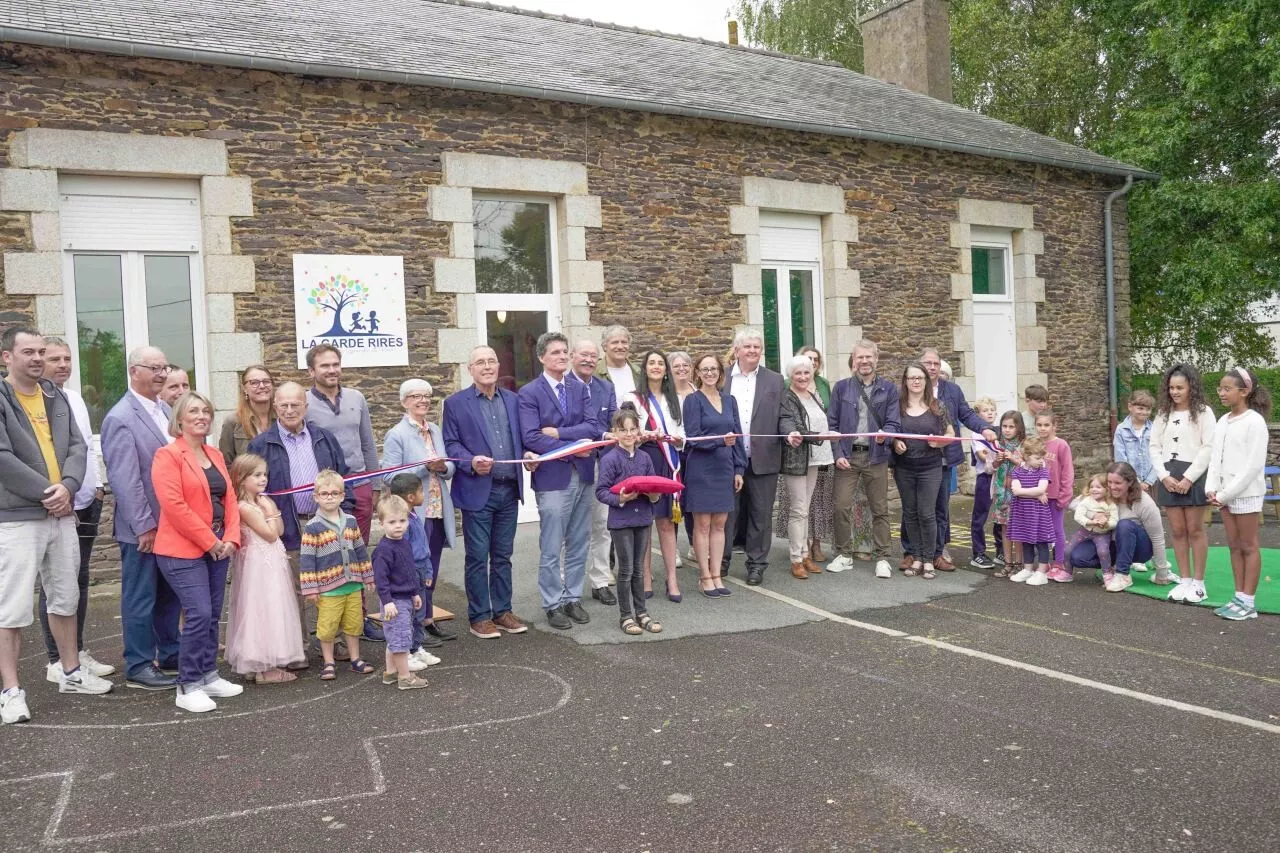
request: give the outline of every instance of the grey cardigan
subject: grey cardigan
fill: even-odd
[[[6,380],[0,380],[0,522],[39,520],[48,517],[42,503],[51,484],[48,470],[31,423],[17,398],[15,388]],[[40,380],[39,384],[44,400],[55,450],[55,456],[61,471],[61,482],[74,497],[86,475],[87,445],[77,426],[67,396],[48,380]]]

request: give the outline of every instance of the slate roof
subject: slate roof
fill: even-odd
[[[321,76],[365,79],[498,93],[861,138],[1138,178],[1155,176],[1127,164],[827,63],[719,43],[457,0],[0,0],[0,40]]]

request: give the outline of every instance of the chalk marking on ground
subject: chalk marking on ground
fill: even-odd
[[[870,623],[854,620],[759,586],[751,586],[731,577],[731,582],[746,589],[822,617],[826,620],[955,653],[1077,685],[1159,706],[1196,714],[1221,721],[1233,723],[1273,734],[1280,734],[1280,726],[1225,712],[1125,688],[981,651],[926,637],[914,635]]]
[[[540,668],[502,664],[474,664],[444,667],[433,671],[433,675],[455,674],[467,669],[508,669],[521,670],[545,676],[558,685],[560,696],[554,705],[530,713],[509,717],[462,723],[443,727],[383,734],[369,737],[362,740],[372,782],[371,790],[331,797],[267,805],[98,834],[58,838],[60,825],[69,810],[75,771],[57,771],[21,778],[0,780],[0,787],[41,781],[61,777],[62,787],[42,837],[42,847],[61,847],[80,844],[93,844],[108,840],[139,836],[165,830],[172,830],[290,810],[354,801],[382,795],[387,791],[387,782],[376,746],[376,742],[400,738],[432,735],[456,731],[516,723],[555,713],[565,707],[572,698],[572,687],[565,679],[554,673]]]
[[[924,606],[939,610],[1046,632],[1059,636],[1173,661],[1180,664],[1189,665],[1212,670],[1219,672],[1258,680],[1272,684],[1280,684],[1280,678],[1272,677],[1184,658],[1170,653],[1136,647],[1079,634],[1048,626],[972,611],[938,605],[934,603],[926,603]]]

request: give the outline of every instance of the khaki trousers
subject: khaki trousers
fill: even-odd
[[[888,559],[890,555],[890,534],[888,500],[888,462],[870,465],[870,454],[866,452],[853,452],[849,458],[850,468],[846,471],[837,466],[834,473],[833,499],[834,503],[834,533],[835,545],[841,555],[853,558],[852,535],[853,501],[858,482],[863,485],[873,518],[872,533],[875,559]]]

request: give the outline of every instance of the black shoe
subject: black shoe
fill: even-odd
[[[426,626],[426,632],[436,638],[443,641],[456,640],[457,635],[445,629],[433,622]]]
[[[548,622],[551,627],[558,629],[568,629],[572,627],[573,623],[562,607],[558,607],[546,611]]]
[[[592,598],[607,606],[617,606],[617,599],[610,587],[606,586],[605,587],[593,588],[591,592]]]
[[[154,666],[148,666],[126,677],[126,687],[154,691],[173,689],[177,687],[177,677],[166,675]]]
[[[574,601],[561,606],[561,610],[571,619],[579,624],[587,624],[590,620],[590,616],[580,602]]]
[[[178,658],[174,658],[157,664],[154,668],[161,673],[167,676],[176,676],[179,674],[180,666]]]
[[[748,570],[746,578],[747,585],[752,586],[758,586],[762,584],[763,578],[763,572],[757,568],[752,570]]]
[[[425,648],[438,648],[443,646],[443,642],[438,638],[434,636],[428,631],[424,635],[421,642],[421,646]]]

